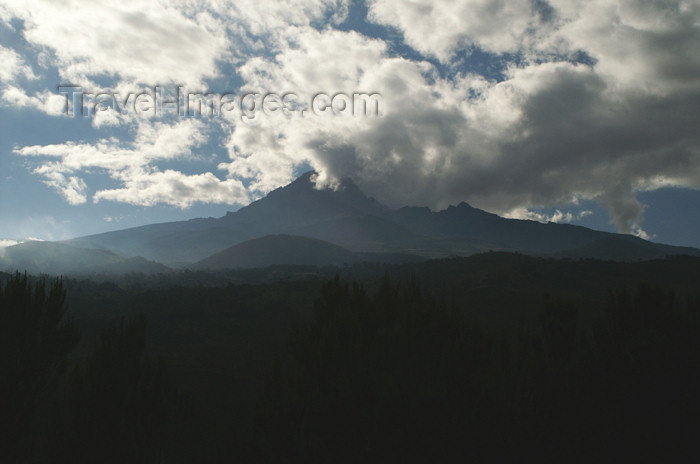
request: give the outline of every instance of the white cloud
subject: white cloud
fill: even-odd
[[[21,25],[17,31],[34,48],[37,65],[45,70],[56,69],[63,84],[79,85],[88,93],[115,92],[125,95],[143,90],[144,86],[181,84],[190,89],[206,89],[205,81],[223,76],[222,65],[239,65],[252,55],[274,52],[276,42],[290,25],[305,26],[323,21],[340,22],[346,17],[348,8],[346,0],[245,0],[234,3],[222,0],[147,2],[128,0],[115,3],[107,0],[77,0],[67,4],[53,0],[5,0],[0,12],[0,18],[8,24],[11,19],[20,19]],[[64,108],[62,99],[48,90],[32,93],[15,86],[4,90],[2,97],[6,105],[35,108],[52,115],[60,115]],[[20,74],[32,80],[38,77],[13,50],[0,47],[0,60],[3,64],[0,79],[12,83]],[[136,115],[105,111],[94,114],[92,124],[97,129],[133,122]],[[111,82],[106,88],[101,82]]]
[[[8,10],[7,9],[5,5],[1,4],[0,5],[0,22],[2,22],[8,29],[13,30],[10,23],[12,16]]]
[[[196,202],[213,203],[240,204],[247,202],[249,198],[245,188],[240,181],[232,179],[222,181],[211,173],[188,175],[172,170],[167,170],[163,172],[150,172],[137,169],[122,173],[122,177],[125,187],[118,189],[99,190],[93,197],[96,203],[102,200],[115,201],[138,205],[151,206],[158,204],[166,204],[186,208]]]
[[[557,208],[552,215],[526,209],[528,208],[519,207],[503,214],[504,217],[509,218],[527,220],[532,220],[544,223],[552,222],[555,223],[571,223],[571,222],[593,214],[592,211],[588,210],[580,211],[576,213],[569,211],[563,212]]]
[[[136,0],[123,0],[119,2],[96,0],[73,2],[69,5],[51,0],[16,0],[6,2],[5,6],[9,13],[24,21],[24,37],[31,44],[51,50],[62,77],[73,83],[85,82],[87,76],[116,75],[123,79],[130,79],[151,84],[172,82],[198,85],[205,78],[218,74],[216,62],[226,57],[226,39],[216,22],[205,16],[187,17],[179,10],[163,2],[143,2]]]
[[[29,80],[34,80],[38,79],[32,69],[18,53],[13,50],[0,45],[0,104],[17,108],[27,107],[37,109],[51,115],[60,115],[63,111],[63,100],[60,96],[54,95],[47,91],[41,92],[36,92],[33,96],[27,95],[26,91],[22,88],[18,87],[17,80],[21,78]]]
[[[307,26],[315,22],[323,21],[333,24],[341,22],[347,15],[349,1],[345,0],[239,0],[234,3],[224,0],[214,0],[207,3],[207,7],[218,16],[226,19],[234,34],[248,34],[252,36],[273,36],[277,34],[283,34],[289,26]],[[242,27],[244,31],[236,28]]]
[[[255,179],[253,186],[264,192],[278,186],[278,182],[289,180],[294,165],[308,161],[321,172],[320,182],[331,182],[338,177],[349,176],[356,179],[380,199],[395,204],[428,202],[432,205],[453,200],[443,188],[459,194],[459,189],[438,179],[459,176],[466,162],[476,167],[494,162],[491,156],[498,149],[496,140],[508,140],[504,133],[521,115],[520,103],[510,101],[505,85],[492,88],[482,79],[469,77],[454,82],[439,78],[430,64],[388,56],[385,42],[372,40],[355,33],[296,28],[286,48],[272,59],[255,58],[240,69],[248,90],[275,88],[297,92],[305,97],[321,91],[331,94],[342,91],[351,95],[354,91],[379,92],[383,98],[385,113],[383,118],[342,118],[336,117],[284,118],[264,118],[255,126],[237,125],[229,141],[232,161],[227,167],[231,175]],[[472,89],[483,93],[482,100],[470,101],[468,96]],[[390,178],[403,179],[412,187],[407,190],[403,182],[386,182]],[[487,96],[499,104],[486,104]]]
[[[278,34],[291,25],[305,25],[322,20],[341,21],[347,13],[346,0],[243,0],[234,3],[222,0],[197,1],[175,0],[164,2],[144,2],[140,0],[125,0],[118,2],[106,0],[76,0],[69,5],[53,0],[6,0],[2,18],[20,18],[23,22],[23,36],[31,45],[51,51],[54,64],[66,82],[91,86],[95,77],[116,77],[118,81],[130,81],[148,84],[183,84],[193,87],[202,87],[203,80],[221,75],[220,63],[227,61],[237,62],[250,53],[268,47]]]
[[[531,0],[464,0],[457,2],[445,0],[369,0],[369,18],[375,22],[395,27],[402,32],[407,43],[422,53],[435,56],[446,63],[457,49],[476,46],[493,53],[518,52],[527,44],[530,35],[536,27],[541,25],[540,17]]]
[[[7,85],[2,92],[2,103],[6,106],[12,107],[16,109],[21,108],[31,108],[45,113],[50,115],[57,116],[65,113],[65,100],[62,96],[50,93],[49,91],[38,92],[31,96],[26,94],[25,90],[13,85]]]
[[[14,50],[0,46],[0,63],[3,63],[0,67],[0,81],[7,83],[12,82],[18,77],[22,76],[24,78],[33,80],[37,78],[30,67],[24,61]]]
[[[42,177],[45,183],[59,191],[70,204],[86,203],[88,186],[80,174],[94,169],[105,172],[114,180],[122,184],[123,188],[109,189],[97,189],[92,197],[93,201],[109,200],[149,206],[162,203],[185,208],[196,202],[240,204],[248,200],[248,195],[240,181],[232,179],[222,181],[210,173],[190,175],[170,169],[161,172],[157,166],[159,162],[178,159],[186,161],[196,156],[191,151],[206,141],[206,127],[200,120],[188,119],[172,125],[145,120],[140,122],[134,141],[130,146],[124,146],[117,139],[104,139],[93,144],[85,143],[77,144],[69,142],[63,144],[27,146],[14,150],[18,154],[42,163],[33,171]],[[46,157],[52,161],[43,162]]]
[[[22,243],[22,241],[15,240],[9,239],[0,239],[0,250],[4,249],[4,248],[16,245]]]
[[[43,182],[50,187],[60,192],[67,202],[72,205],[78,205],[86,202],[86,193],[87,185],[82,179],[76,176],[66,175],[64,168],[59,163],[47,163],[35,169],[34,172],[44,177]]]
[[[136,167],[143,167],[161,160],[186,159],[192,155],[192,150],[206,141],[206,126],[198,119],[185,119],[171,125],[161,122],[152,122],[148,120],[139,121],[134,142],[125,144],[114,138],[100,140],[95,143],[79,143],[67,142],[62,144],[27,146],[16,149],[14,153],[29,157],[47,157],[60,158],[60,167],[75,172],[88,168],[99,168],[114,172]]]
[[[339,92],[350,94],[359,89],[366,89],[371,92],[377,83],[373,81],[372,69],[381,65],[385,56],[386,46],[382,41],[368,39],[359,34],[336,31],[318,31],[312,28],[295,28],[289,32],[284,52],[271,59],[253,58],[239,69],[245,80],[244,91],[264,92],[268,89],[278,89],[278,93],[295,92],[300,103],[308,103],[315,94],[322,92],[332,95]],[[302,118],[298,114],[288,119],[281,114],[277,117],[262,117],[254,124],[236,124],[228,142],[231,163],[220,165],[232,176],[251,179],[251,190],[265,193],[290,181],[296,166],[304,162],[311,162],[319,166],[319,153],[315,146],[319,137],[328,137],[329,143],[339,143],[334,138],[344,133],[351,137],[356,136],[360,130],[370,124],[369,120],[311,116]]]
[[[119,112],[112,108],[107,108],[107,109],[96,112],[93,117],[92,122],[93,127],[98,128],[109,126],[118,126],[124,123],[126,118]]]
[[[578,198],[599,200],[610,212],[618,229],[627,233],[638,230],[644,208],[635,199],[635,192],[662,184],[700,187],[700,139],[696,134],[695,108],[698,102],[700,47],[691,46],[699,35],[697,9],[690,12],[657,3],[621,2],[561,2],[552,2],[553,12],[534,11],[530,2],[465,2],[447,9],[439,3],[420,14],[396,8],[393,24],[398,25],[415,48],[445,59],[467,39],[488,51],[521,51],[534,59],[508,69],[503,82],[493,82],[471,75],[442,80],[429,65],[387,56],[385,44],[352,34],[295,28],[288,43],[273,59],[253,58],[241,69],[249,88],[280,88],[312,91],[363,89],[382,92],[386,106],[386,116],[378,120],[299,119],[266,121],[255,127],[237,126],[231,138],[231,174],[253,176],[265,190],[292,171],[288,165],[308,161],[323,173],[321,178],[353,177],[374,196],[392,204],[422,203],[438,207],[463,199],[502,214],[513,209],[565,204]],[[476,6],[495,15],[476,15],[488,25],[490,17],[498,25],[481,31],[454,10]],[[596,61],[592,66],[566,62],[580,50]],[[467,24],[460,28],[444,18],[449,15]],[[516,35],[489,35],[505,28]],[[270,167],[273,156],[280,158],[278,169]],[[682,54],[665,53],[661,43]],[[376,18],[383,4],[374,3]],[[529,29],[540,27],[550,35]]]
[[[665,93],[675,90],[697,91],[700,72],[700,8],[697,2],[679,1],[652,2],[640,0],[552,0],[551,3],[558,13],[560,25],[556,37],[563,44],[571,49],[584,50],[596,60],[596,72],[613,85],[635,88],[644,92]],[[551,39],[543,46],[553,46]]]

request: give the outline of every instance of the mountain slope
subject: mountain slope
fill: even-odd
[[[356,258],[353,253],[339,246],[320,240],[310,238],[286,235],[271,235],[240,243],[215,254],[197,263],[192,267],[202,269],[245,268],[263,267],[280,264],[321,266],[355,262]]]
[[[472,207],[464,202],[436,213],[424,207],[387,208],[372,198],[368,198],[350,179],[344,179],[336,189],[315,189],[312,172],[308,172],[288,185],[274,190],[266,196],[235,212],[231,212],[220,218],[203,218],[186,221],[152,225],[78,238],[65,242],[78,247],[105,249],[124,255],[138,255],[170,265],[186,266],[240,243],[269,235],[294,235],[318,239],[346,248],[351,252],[406,253],[432,258],[456,255],[465,256],[486,251],[515,251],[532,255],[577,258],[598,258],[614,260],[633,260],[657,258],[677,254],[700,255],[700,250],[658,244],[627,235],[595,231],[584,227],[504,218]]]
[[[141,257],[134,257],[126,258],[106,250],[79,248],[62,243],[32,241],[5,248],[0,256],[0,269],[8,271],[20,270],[32,273],[63,274],[72,274],[107,273],[120,274],[132,272],[153,273],[166,272],[170,269],[161,264],[149,261]]]
[[[357,253],[325,241],[307,237],[287,235],[269,235],[235,245],[200,261],[191,266],[195,269],[216,269],[257,268],[275,265],[336,266],[364,261],[388,263],[399,263],[420,261],[420,257],[403,254],[379,253]]]
[[[107,249],[123,254],[135,254],[172,265],[183,265],[195,262],[237,243],[271,234],[290,233],[302,235],[296,231],[318,223],[351,217],[360,217],[368,214],[379,215],[386,209],[373,199],[366,197],[351,180],[343,180],[336,190],[317,190],[312,183],[312,172],[308,172],[286,186],[270,192],[267,196],[221,218],[201,218],[184,221],[156,224],[82,237],[65,241],[72,246]]]
[[[442,211],[432,212],[427,208],[403,208],[391,212],[390,216],[396,223],[425,236],[435,237],[444,249],[455,250],[462,248],[474,250],[480,252],[491,250],[498,251],[515,251],[532,255],[574,258],[593,258],[625,261],[632,260],[661,258],[669,255],[684,254],[700,256],[700,250],[689,247],[678,247],[654,243],[629,235],[597,231],[583,227],[568,224],[544,223],[528,220],[509,219],[474,208],[463,202],[456,206],[451,206]],[[456,253],[465,255],[470,253]]]

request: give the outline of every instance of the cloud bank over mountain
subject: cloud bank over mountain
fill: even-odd
[[[215,92],[295,94],[302,103],[319,94],[366,92],[382,95],[382,117],[266,115],[245,122],[239,113],[207,118],[148,117],[100,112],[90,120],[83,136],[48,145],[16,145],[13,155],[22,158],[31,172],[73,204],[110,201],[141,205],[167,204],[182,208],[197,203],[243,204],[289,182],[302,169],[311,167],[320,173],[319,184],[332,185],[345,176],[354,179],[363,190],[392,206],[411,204],[440,208],[465,200],[474,206],[515,217],[532,217],[533,207],[561,207],[593,199],[607,210],[619,231],[646,236],[642,226],[644,207],[636,194],[666,186],[700,189],[700,136],[696,128],[700,103],[700,4],[696,1],[584,0],[462,0],[458,2],[417,0],[351,2],[310,0],[230,2],[217,1],[105,2],[5,1],[0,4],[0,27],[11,40],[1,47],[0,103],[65,119],[55,89],[61,82],[126,94],[161,84]],[[115,127],[123,131],[123,138],[110,136]],[[95,181],[95,172],[109,181]]]

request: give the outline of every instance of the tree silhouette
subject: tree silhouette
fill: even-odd
[[[169,387],[165,365],[161,359],[153,360],[145,354],[146,338],[145,317],[141,314],[128,320],[122,316],[119,326],[115,328],[103,329],[99,340],[84,363],[77,365],[70,375],[67,388],[67,398],[59,420],[62,432],[54,438],[52,455],[60,457],[60,462],[90,463],[94,462],[111,463],[126,463],[157,462],[162,456],[163,440],[171,412],[167,403]]]
[[[56,279],[47,292],[45,280],[40,280],[33,287],[26,275],[15,273],[0,289],[0,438],[0,455],[9,462],[22,461],[36,446],[36,433],[32,432],[38,419],[36,414],[38,398],[55,386],[58,378],[67,368],[67,356],[79,343],[80,333],[74,322],[64,320],[66,309],[62,279]]]

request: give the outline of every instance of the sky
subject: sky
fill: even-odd
[[[105,0],[0,0],[0,245],[28,239],[56,240],[157,222],[223,216],[315,168],[319,187],[336,185],[341,178],[350,177],[369,195],[389,206],[428,206],[435,210],[462,202],[508,217],[569,223],[632,234],[659,242],[700,247],[700,1],[621,0],[236,0],[109,1]]]

